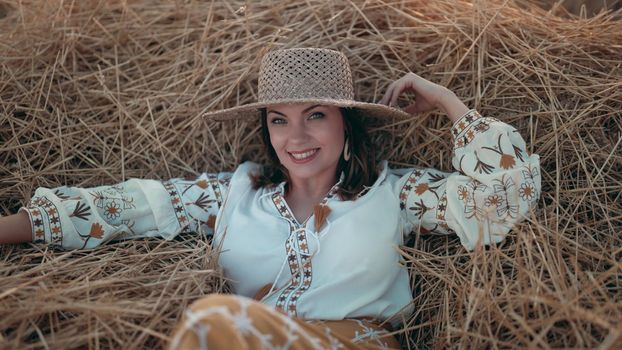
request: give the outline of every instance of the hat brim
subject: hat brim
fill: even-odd
[[[323,105],[328,105],[351,108],[355,108],[364,114],[371,117],[383,119],[406,119],[412,117],[412,115],[402,110],[381,104],[361,102],[350,100],[320,99],[292,99],[290,100],[282,100],[266,102],[258,102],[221,110],[203,113],[202,117],[217,121],[240,120],[248,120],[259,119],[260,115],[260,109],[275,104],[294,104],[307,103]]]

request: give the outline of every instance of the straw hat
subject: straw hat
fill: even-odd
[[[350,67],[347,57],[339,51],[316,48],[294,48],[270,51],[263,57],[260,69],[258,86],[259,90],[257,102],[226,109],[205,113],[204,116],[211,119],[220,120],[259,118],[260,114],[259,109],[273,104],[292,103],[313,103],[355,108],[366,115],[381,118],[407,118],[411,116],[404,111],[381,104],[361,102],[354,100],[354,92]]]

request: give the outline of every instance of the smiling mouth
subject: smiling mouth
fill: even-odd
[[[304,161],[312,158],[319,150],[319,148],[315,148],[315,149],[308,150],[303,152],[288,152],[288,153],[291,157],[297,161]]]

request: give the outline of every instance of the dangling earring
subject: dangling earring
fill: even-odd
[[[351,156],[349,148],[348,138],[346,138],[345,143],[343,154],[344,159],[346,162],[350,160],[350,156]]]

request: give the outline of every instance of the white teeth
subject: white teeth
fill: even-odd
[[[310,157],[312,155],[317,152],[317,149],[315,149],[310,151],[302,153],[290,153],[295,159],[300,160]]]

